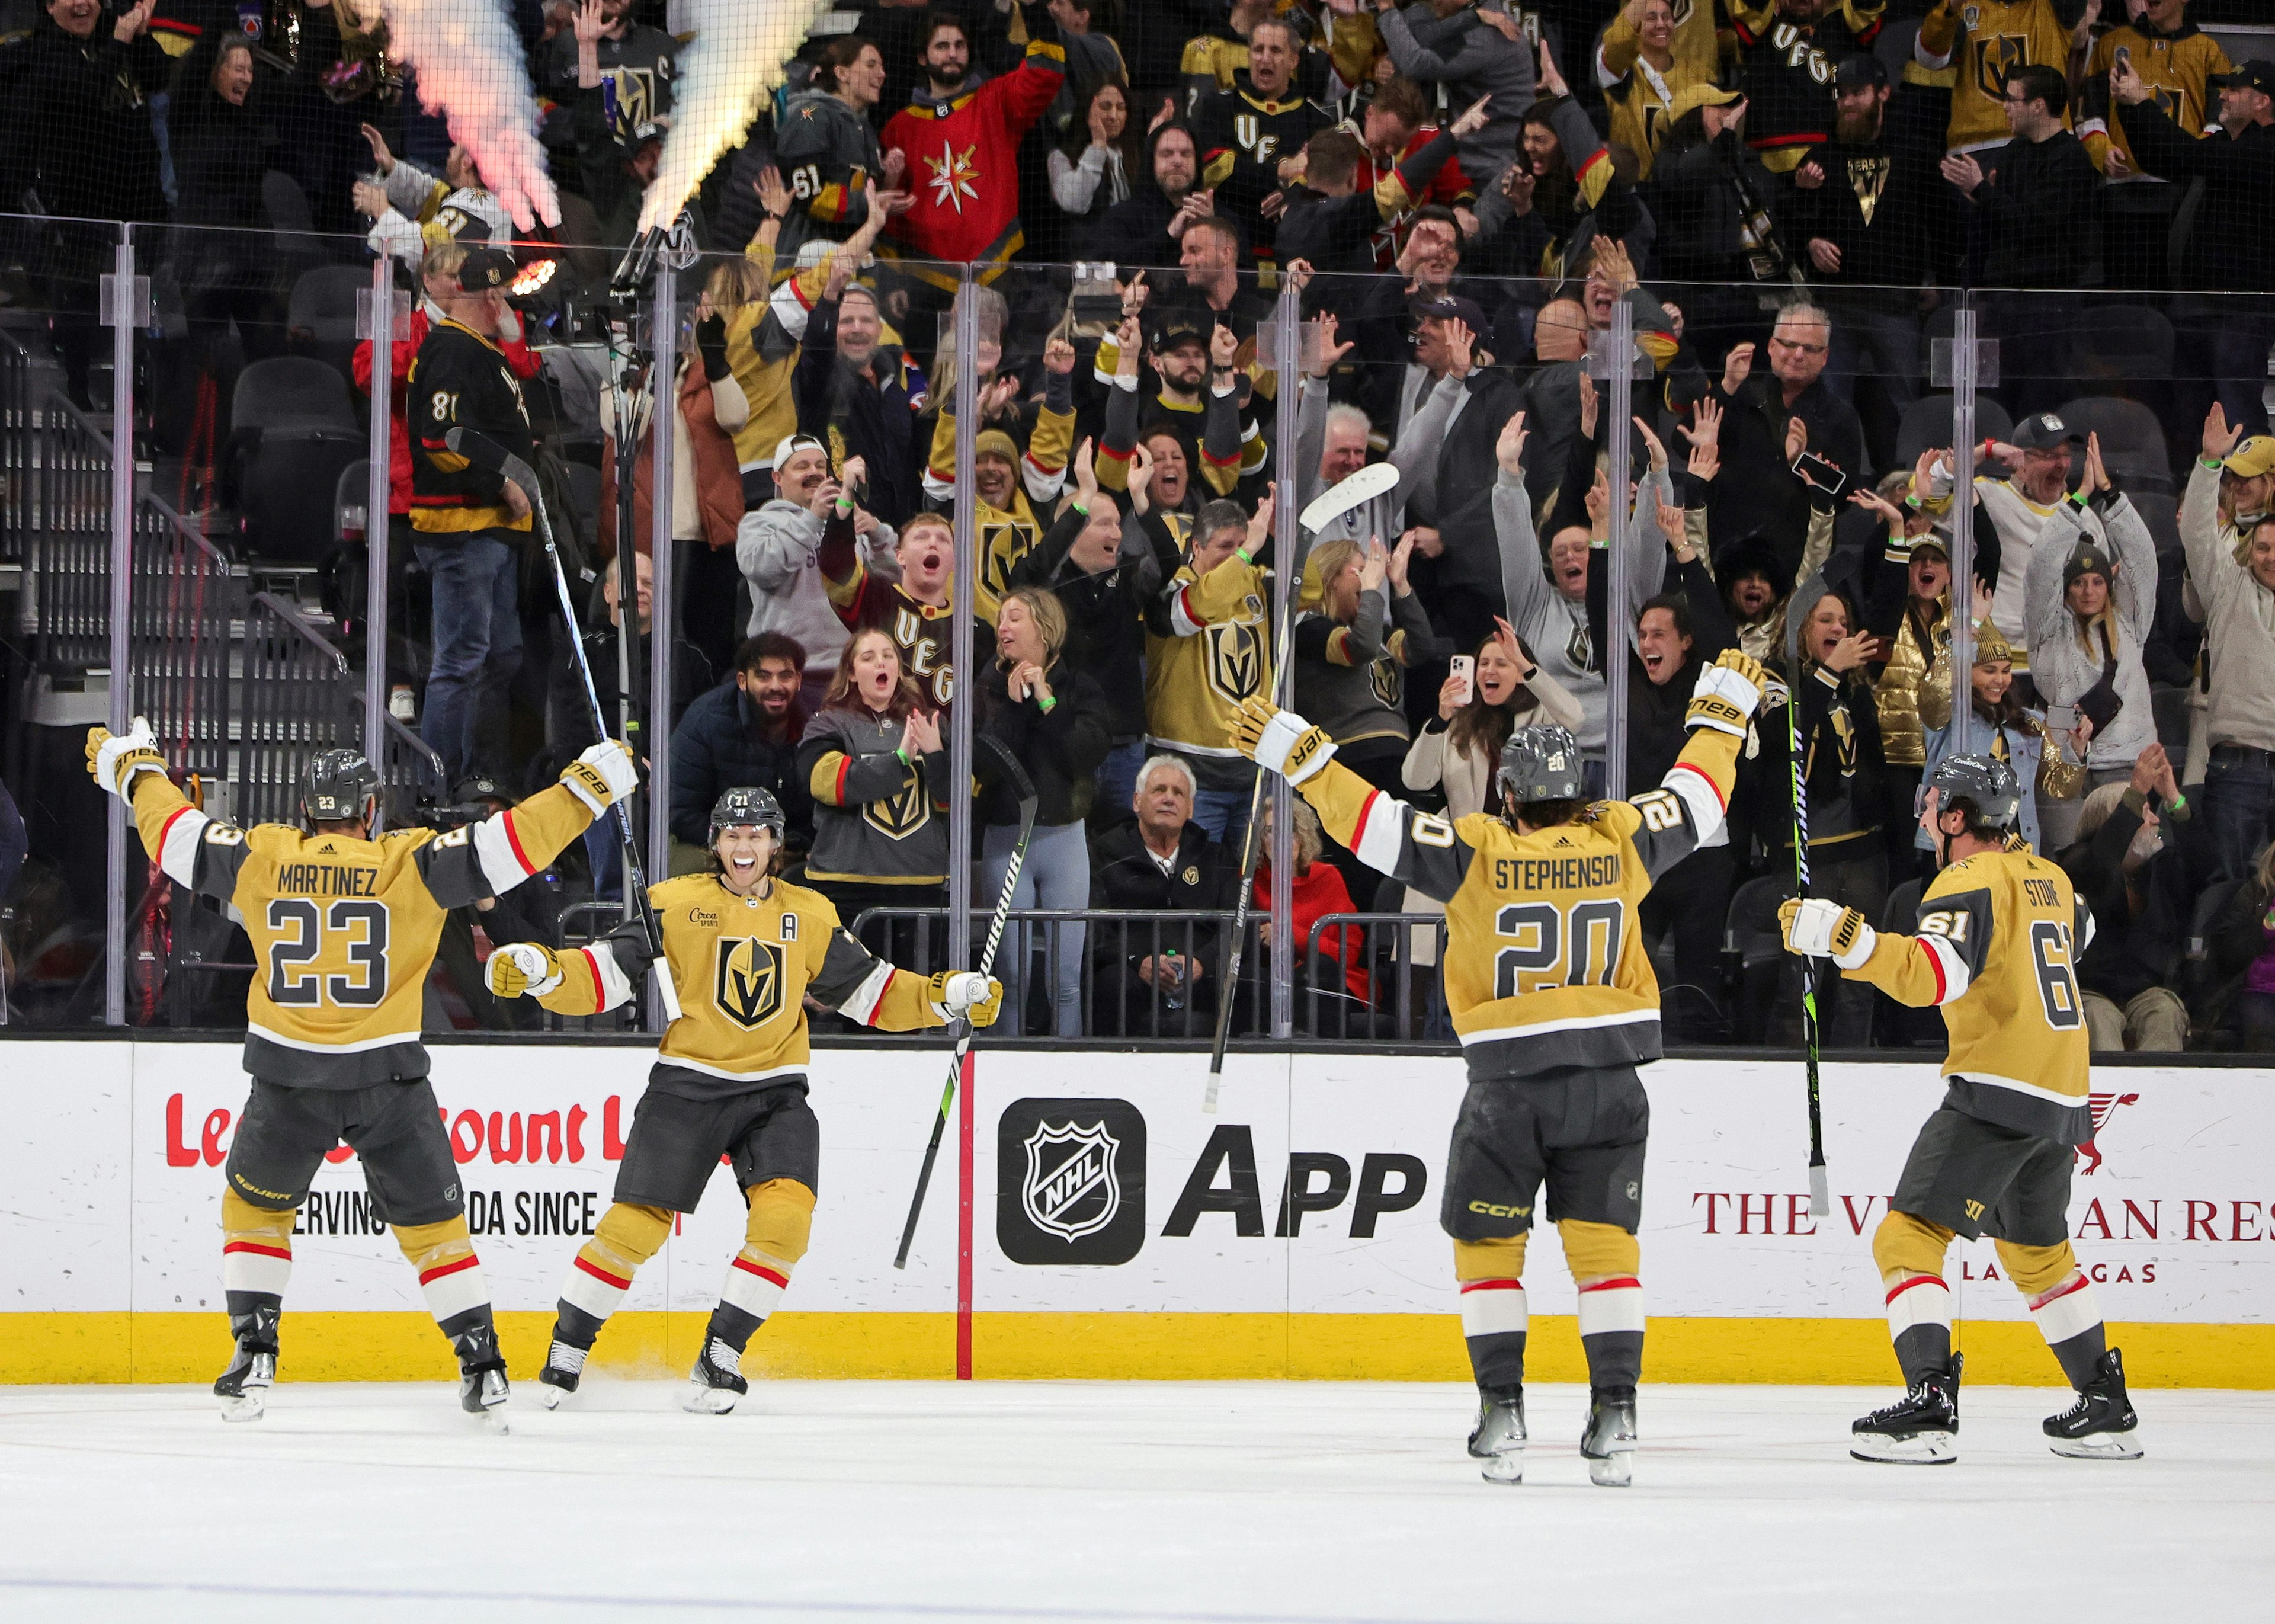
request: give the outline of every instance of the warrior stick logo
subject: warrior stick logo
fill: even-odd
[[[1120,1207],[1120,1191],[1115,1178],[1115,1165],[1121,1144],[1100,1122],[1080,1128],[1069,1122],[1055,1124],[1040,1122],[1025,1143],[1026,1160],[1021,1198],[1024,1212],[1035,1227],[1072,1242],[1109,1226]]]

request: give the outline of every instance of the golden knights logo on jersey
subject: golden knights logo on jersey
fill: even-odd
[[[1252,113],[1242,113],[1236,116],[1233,125],[1236,140],[1243,150],[1251,153],[1258,163],[1262,164],[1272,161],[1278,146],[1278,136],[1263,134],[1260,119]]]
[[[1971,39],[1976,62],[1976,83],[1983,94],[1995,100],[2004,99],[2008,77],[2018,69],[2029,64],[2029,36],[2019,34],[2009,34]]]
[[[1372,660],[1369,668],[1370,683],[1376,699],[1386,708],[1395,711],[1402,707],[1402,679],[1401,668],[1395,659],[1386,653]]]
[[[1878,203],[1883,197],[1892,168],[1892,161],[1887,155],[1851,157],[1848,162],[1848,177],[1864,224],[1871,226]]]
[[[904,840],[924,827],[931,815],[930,803],[920,777],[911,773],[896,795],[863,804],[862,818],[877,832],[895,840]]]
[[[756,1029],[775,1018],[784,1007],[787,976],[782,948],[757,939],[722,936],[716,940],[714,1001],[729,1018],[746,1029]]]
[[[1263,652],[1258,632],[1253,624],[1228,623],[1210,626],[1203,635],[1206,641],[1208,682],[1212,690],[1228,704],[1236,705],[1261,691]]]
[[[981,578],[989,592],[999,600],[1011,591],[1010,574],[1028,549],[1028,540],[1022,527],[1013,522],[983,525],[979,541],[981,562]]]

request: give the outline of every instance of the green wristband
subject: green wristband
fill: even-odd
[[[1054,709],[1057,702],[1055,696],[1043,696],[1039,699],[1038,702],[1040,711],[1047,715]]]

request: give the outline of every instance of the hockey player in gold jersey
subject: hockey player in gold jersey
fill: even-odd
[[[1734,649],[1701,674],[1686,718],[1691,736],[1661,785],[1620,803],[1583,800],[1580,747],[1562,727],[1520,728],[1503,748],[1496,781],[1501,812],[1448,820],[1408,808],[1332,759],[1336,749],[1325,730],[1258,698],[1242,705],[1232,736],[1243,752],[1295,785],[1330,832],[1364,861],[1446,904],[1445,991],[1470,1079],[1448,1149],[1440,1222],[1453,1239],[1464,1333],[1480,1394],[1480,1417],[1468,1446],[1489,1482],[1519,1483],[1526,1439],[1522,1386],[1528,1316],[1521,1269],[1541,1184],[1577,1287],[1581,1337],[1590,1369],[1592,1409],[1581,1446],[1594,1483],[1619,1486],[1630,1482],[1644,1320],[1636,1243],[1649,1105],[1635,1067],[1659,1058],[1659,997],[1636,912],[1656,878],[1701,846],[1720,842],[1739,751],[1767,679],[1759,663]]]
[[[730,788],[712,810],[712,870],[654,885],[650,894],[684,1013],[666,1031],[626,1143],[610,1208],[567,1271],[540,1393],[549,1409],[577,1390],[586,1356],[636,1273],[671,1234],[674,1214],[694,1211],[714,1169],[727,1157],[747,1205],[746,1243],[731,1261],[683,1404],[691,1411],[727,1414],[748,1388],[739,1363],[751,1337],[779,1303],[808,1241],[818,1181],[819,1124],[805,1099],[809,1050],[805,997],[884,1031],[911,1031],[965,1019],[984,1027],[996,1016],[1001,984],[969,971],[917,976],[877,960],[843,927],[827,897],[776,878],[785,824],[782,808],[765,789]],[[558,954],[531,942],[500,947],[488,963],[488,986],[500,998],[528,993],[557,1013],[584,1016],[624,1003],[653,962],[644,931],[634,923],[592,948]]]
[[[1951,1351],[1951,1299],[1941,1272],[1954,1235],[1995,1236],[1999,1259],[2079,1395],[2072,1409],[2043,1423],[2055,1454],[2084,1458],[2132,1459],[2142,1454],[2119,1350],[2108,1347],[2094,1289],[2075,1259],[2066,1225],[2075,1148],[2093,1135],[2088,1103],[2090,1039],[2074,966],[2092,939],[2092,917],[2060,866],[2011,840],[2023,789],[2010,766],[1986,755],[1949,757],[1935,770],[1921,819],[1943,866],[1923,895],[1916,934],[1876,932],[1860,913],[1824,898],[1786,902],[1780,914],[1789,951],[1825,958],[1908,1006],[1941,1005],[1949,1034],[1946,1096],[1916,1138],[1873,1242],[1897,1356],[1908,1387],[1904,1400],[1854,1423],[1851,1454],[1864,1461],[1942,1464],[1955,1459],[1961,1357]]]
[[[268,823],[244,829],[193,808],[170,780],[146,721],[125,735],[91,729],[87,754],[95,782],[132,805],[144,846],[173,882],[229,904],[241,916],[258,967],[250,992],[244,1064],[253,1084],[228,1159],[222,1203],[223,1276],[236,1357],[215,1386],[227,1420],[257,1419],[276,1372],[283,1295],[291,1272],[295,1218],[323,1157],[344,1141],[361,1159],[373,1204],[418,1272],[428,1307],[461,1359],[461,1405],[477,1416],[498,1409],[508,1397],[487,1288],[469,1235],[457,1165],[441,1121],[420,1036],[423,992],[448,910],[504,892],[537,872],[637,782],[630,750],[613,740],[593,746],[563,773],[561,783],[483,821],[444,834],[412,827],[372,835],[379,776],[358,752],[338,748],[318,753],[303,774],[303,828]]]

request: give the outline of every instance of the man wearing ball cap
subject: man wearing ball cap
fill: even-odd
[[[2207,731],[2211,750],[2205,774],[2204,810],[2221,875],[2243,878],[2269,839],[2271,807],[2275,807],[2275,515],[2269,512],[2275,485],[2275,436],[2241,437],[2215,404],[2205,423],[2200,456],[2192,470],[2178,515],[2191,587],[2201,604],[2207,633],[2206,654],[2218,679],[2207,686]]]

